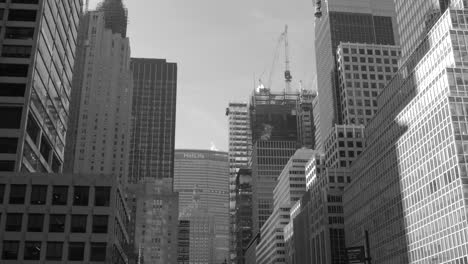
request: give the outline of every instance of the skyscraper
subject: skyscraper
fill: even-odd
[[[136,183],[145,178],[169,178],[173,177],[174,165],[174,154],[176,107],[177,83],[177,63],[167,63],[164,59],[131,58],[131,69],[133,72],[133,80],[134,84],[133,88],[131,145],[129,171],[129,182]]]
[[[249,120],[248,103],[231,102],[226,110],[226,114],[229,118],[229,162],[230,184],[230,219],[231,223],[230,228],[230,243],[231,259],[234,260],[236,256],[236,237],[237,237],[235,225],[236,199],[236,180],[238,171],[242,168],[247,167],[249,158],[252,150],[251,133]]]
[[[82,4],[82,0],[70,1],[1,1],[0,6],[2,13],[4,35],[1,42],[0,85],[0,114],[2,118],[0,125],[0,142],[2,154],[0,158],[0,171],[53,172],[61,172],[64,159],[64,150],[72,79],[76,40]]]
[[[230,228],[229,201],[229,174],[228,153],[216,151],[198,150],[175,150],[175,157],[174,182],[174,191],[179,192],[179,200],[180,216],[185,215],[187,210],[191,210],[190,206],[194,200],[194,193],[197,193],[197,207],[197,211],[206,211],[206,214],[213,215],[215,226],[214,248],[210,249],[212,251],[205,253],[213,256],[207,259],[212,259],[217,263],[222,263],[229,258],[229,234]],[[196,260],[189,259],[191,262]]]
[[[397,0],[396,7],[400,17],[398,26],[403,44],[413,43],[414,47],[404,47],[402,64],[397,74],[383,91],[378,100],[379,110],[376,116],[366,129],[366,149],[352,167],[353,180],[343,195],[347,246],[364,245],[364,229],[369,232],[372,263],[452,263],[468,261],[468,248],[466,212],[467,204],[467,152],[466,143],[468,132],[466,124],[467,113],[468,57],[467,27],[468,6],[461,1],[451,1],[452,7],[447,9],[449,1],[413,1],[409,3]],[[420,17],[426,14],[431,14],[426,21]]]
[[[317,67],[317,79],[318,95],[320,99],[318,103],[320,122],[317,133],[317,144],[322,150],[324,143],[334,124],[342,124],[342,119],[338,76],[337,72],[338,68],[336,57],[337,46],[342,42],[395,45],[399,41],[394,36],[394,32],[393,23],[395,14],[392,1],[380,0],[361,0],[357,1],[337,0],[330,0],[328,1],[316,1],[325,3],[322,4],[316,3],[316,16],[320,18],[315,20],[315,43]]]
[[[130,48],[128,38],[123,37],[120,32],[114,33],[111,29],[112,24],[106,24],[106,17],[112,14],[113,10],[93,11],[84,15],[79,36],[78,49],[77,53],[79,57],[76,62],[69,122],[70,130],[67,136],[66,161],[65,169],[70,172],[79,173],[112,174],[119,176],[121,184],[127,184],[128,168],[128,158],[130,146],[132,87],[132,75],[130,71]]]

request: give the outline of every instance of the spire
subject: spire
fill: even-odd
[[[99,11],[103,11],[105,15],[105,22],[106,28],[111,29],[113,33],[121,33],[122,37],[126,37],[127,29],[128,17],[127,10],[123,4],[122,0],[104,0],[98,5],[97,10]]]

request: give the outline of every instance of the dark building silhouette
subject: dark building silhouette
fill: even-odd
[[[130,147],[129,182],[136,183],[145,178],[172,178],[174,170],[174,152],[176,109],[177,81],[177,63],[170,63],[163,59],[131,58],[131,65],[134,83],[133,92],[132,117],[132,131]]]
[[[236,255],[236,264],[245,264],[244,252],[253,236],[252,229],[252,179],[251,170],[247,168],[242,168],[237,172],[236,183],[236,194],[235,198],[236,202],[235,215],[235,222],[236,246],[237,250]]]

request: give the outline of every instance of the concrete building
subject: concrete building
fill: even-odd
[[[352,43],[342,43],[338,45],[336,53],[338,70],[339,92],[339,100],[341,112],[341,124],[352,125],[362,125],[366,126],[377,111],[377,98],[387,83],[391,80],[398,69],[398,60],[400,57],[400,51],[399,46]]]
[[[252,96],[250,106],[250,118],[252,133],[253,148],[251,161],[253,194],[253,217],[254,233],[258,233],[261,227],[269,217],[273,210],[273,189],[275,188],[277,179],[289,159],[295,152],[299,146],[297,115],[296,107],[299,97],[299,93],[273,93],[268,89],[258,89]]]
[[[346,237],[347,246],[360,246],[364,244],[364,229],[369,232],[372,263],[449,263],[466,262],[468,257],[467,251],[466,193],[467,170],[465,160],[466,120],[466,77],[468,73],[465,68],[468,62],[465,55],[468,47],[464,36],[468,34],[466,19],[468,15],[467,5],[460,1],[451,1],[451,9],[447,5],[450,1],[416,1],[409,3],[398,0],[395,5],[399,16],[399,30],[403,45],[402,64],[397,74],[384,90],[378,100],[379,110],[376,116],[366,129],[366,149],[352,167],[353,181],[344,193]]]
[[[206,210],[207,214],[212,216],[214,220],[214,231],[215,237],[213,250],[208,254],[212,254],[207,258],[217,263],[221,263],[229,259],[229,237],[230,233],[229,196],[229,172],[228,153],[224,152],[203,150],[182,150],[175,150],[174,190],[179,193],[179,204],[180,212],[179,216],[181,217],[192,207],[194,191],[199,194],[199,210]]]
[[[111,29],[112,24],[106,23],[106,17],[111,16],[112,10],[94,11],[86,13],[82,19],[77,50],[78,58],[75,64],[75,74],[73,85],[70,113],[69,128],[67,135],[67,147],[65,153],[65,171],[77,173],[109,174],[118,175],[121,184],[127,184],[130,143],[132,99],[132,75],[130,71],[130,50],[129,39],[122,36],[120,32],[114,33]]]
[[[394,36],[395,29],[392,24],[395,20],[395,11],[392,1],[380,0],[358,0],[354,1],[338,0],[330,0],[326,1],[314,1],[316,9],[315,32],[315,44],[317,67],[317,82],[319,101],[320,123],[318,129],[318,137],[323,141],[317,144],[322,147],[334,124],[342,124],[342,111],[340,101],[340,92],[338,73],[338,64],[336,54],[337,48],[341,42],[364,43],[373,44],[394,45],[400,42]]]
[[[176,108],[177,82],[177,64],[167,62],[163,59],[131,58],[131,69],[133,73],[132,120],[131,147],[129,169],[129,182],[136,183],[145,178],[172,178],[174,167],[174,151]]]
[[[0,90],[0,114],[2,118],[0,126],[0,145],[5,146],[0,149],[0,171],[56,172],[61,172],[64,159],[64,151],[70,95],[78,27],[83,1],[79,0],[65,1],[36,1],[1,1],[0,6],[2,10],[2,27],[5,32],[1,37]]]
[[[236,212],[236,180],[239,169],[247,166],[249,157],[250,157],[252,149],[252,143],[249,117],[248,104],[239,102],[230,102],[229,106],[226,110],[226,114],[229,118],[229,162],[230,184],[230,205],[229,203],[230,211],[230,255],[231,261],[235,261],[237,257],[236,244],[237,246],[236,237],[237,237],[235,224],[236,218],[235,214]]]
[[[136,260],[138,264],[177,264],[178,228],[179,223],[178,218],[179,209],[178,206],[178,194],[172,191],[173,182],[171,178],[155,179],[148,178],[137,184],[132,184],[127,187],[127,198],[129,206],[132,208],[132,222],[130,228],[130,240],[136,251]]]
[[[124,264],[128,263],[128,254],[129,237],[127,233],[127,227],[130,220],[130,215],[124,199],[124,195],[115,176],[100,176],[85,174],[60,174],[0,173],[0,179],[0,246],[2,251],[1,262],[6,264],[21,263],[97,263]]]
[[[352,163],[361,153],[364,147],[364,125],[335,125],[332,129],[330,134],[327,139],[325,143],[325,165],[329,168],[345,168],[350,167]]]
[[[305,149],[298,149],[295,153],[284,167],[278,179],[277,184],[273,191],[274,203],[273,212],[261,229],[260,236],[260,241],[257,246],[256,252],[258,264],[279,263],[286,263],[286,251],[284,235],[284,228],[289,224],[290,210],[295,203],[300,200],[302,196],[306,191],[305,167],[311,157],[315,154],[315,150]]]
[[[245,264],[245,251],[253,237],[252,210],[252,174],[250,169],[242,168],[237,172],[236,183],[236,207],[235,218],[236,250],[236,257],[235,264]]]

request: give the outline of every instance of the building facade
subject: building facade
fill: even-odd
[[[0,173],[0,210],[1,214],[0,227],[0,247],[2,248],[1,263],[55,263],[82,262],[122,264],[128,263],[129,241],[127,229],[130,218],[129,210],[125,202],[124,194],[115,176],[99,176],[87,174],[60,174]]]
[[[179,205],[180,211],[179,216],[182,217],[191,208],[194,193],[198,193],[199,199],[199,210],[206,210],[207,214],[213,216],[214,222],[214,247],[209,258],[216,263],[221,263],[229,259],[230,216],[229,211],[229,172],[228,153],[224,152],[203,150],[187,150],[181,149],[175,151],[174,186],[174,191],[179,192]]]
[[[177,64],[167,62],[163,59],[132,58],[130,63],[133,74],[132,119],[132,127],[130,149],[129,178],[129,182],[136,183],[145,178],[172,178],[174,169],[174,152],[176,109],[177,81]]]
[[[330,0],[326,1],[315,1],[320,3],[315,3],[317,9],[316,16],[320,18],[315,20],[315,43],[317,67],[317,80],[318,94],[320,98],[318,105],[320,116],[319,133],[318,138],[325,140],[334,124],[342,124],[342,112],[341,105],[339,100],[340,90],[338,78],[338,69],[336,53],[338,47],[341,42],[364,43],[373,44],[394,45],[399,42],[394,36],[395,29],[393,25],[395,14],[394,6],[392,1],[378,0],[373,1],[367,0],[348,1],[344,0]],[[324,142],[320,142],[319,146],[323,147]]]
[[[464,124],[466,116],[464,109],[467,94],[465,90],[466,70],[464,66],[467,62],[463,55],[468,47],[465,41],[468,11],[462,7],[462,1],[452,1],[452,7],[448,9],[444,1],[417,1],[410,5],[396,0],[397,11],[410,17],[400,18],[399,30],[402,35],[402,43],[413,42],[418,46],[414,48],[403,48],[403,63],[397,74],[384,90],[378,100],[379,112],[366,130],[368,134],[366,149],[352,167],[353,181],[344,193],[346,237],[347,246],[364,245],[364,230],[369,231],[372,263],[454,263],[467,261],[466,214],[466,197],[465,193],[467,173],[465,159],[464,141],[466,136]],[[430,7],[436,7],[438,19],[421,30],[421,18],[410,15],[418,12],[424,13],[430,11]]]
[[[226,110],[226,115],[229,119],[229,162],[230,184],[230,219],[231,223],[230,230],[230,242],[231,260],[235,261],[237,257],[236,248],[237,243],[236,240],[236,228],[235,224],[236,218],[236,180],[238,172],[241,168],[247,167],[249,158],[252,150],[251,133],[250,127],[248,105],[247,103],[231,102]]]
[[[106,24],[106,17],[111,16],[112,10],[92,11],[84,15],[81,24],[77,53],[80,58],[76,60],[70,113],[69,128],[67,135],[67,147],[65,153],[65,171],[77,173],[109,174],[118,175],[121,184],[127,184],[130,145],[132,89],[132,75],[130,71],[130,47],[128,38],[124,38],[120,33],[113,33],[110,26]]]
[[[3,1],[0,6],[3,11],[2,16],[2,27],[6,33],[2,34],[0,73],[0,113],[3,117],[0,127],[0,145],[2,145],[0,161],[0,171],[61,172],[64,159],[64,150],[72,82],[77,34],[83,1],[79,0],[69,1],[42,1],[19,2],[15,1]]]
[[[313,100],[316,98],[316,94],[310,90],[302,89],[299,96],[296,107],[297,111],[298,135],[299,140],[301,146],[307,148],[311,149],[315,149],[315,131],[316,129],[314,121],[313,106]]]
[[[172,191],[173,182],[171,178],[155,179],[148,178],[137,184],[130,184],[127,188],[127,200],[129,205],[132,209],[131,213],[132,221],[129,231],[130,235],[130,242],[134,246],[136,259],[136,263],[141,264],[176,264],[178,252],[178,217],[179,207],[178,194]]]
[[[252,214],[252,174],[251,169],[243,168],[238,171],[236,179],[236,202],[235,223],[236,245],[236,264],[245,264],[245,251],[253,237],[253,233]]]

